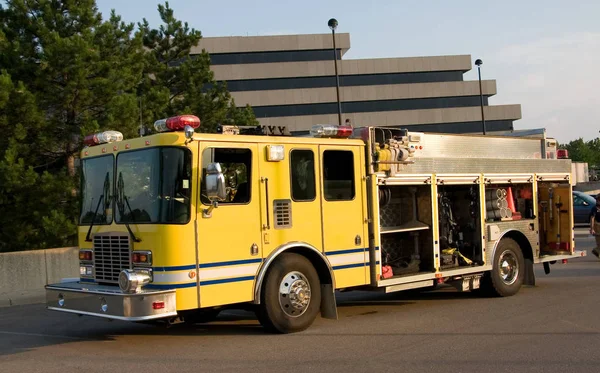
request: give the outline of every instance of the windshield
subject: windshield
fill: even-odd
[[[117,223],[171,223],[180,224],[187,223],[190,218],[191,174],[191,154],[187,149],[166,147],[164,148],[154,148],[120,153],[117,158],[116,199],[116,207],[115,211]]]
[[[112,155],[107,155],[98,157],[86,159],[82,161],[81,186],[81,205],[80,224],[91,224],[94,218],[94,225],[103,224],[110,224],[112,221],[113,179],[114,159]]]

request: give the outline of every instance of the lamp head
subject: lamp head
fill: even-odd
[[[331,30],[335,30],[336,29],[338,25],[338,21],[334,18],[332,18],[328,21],[328,25]]]
[[[475,65],[479,66],[483,64],[482,60],[481,59],[477,59],[475,62]]]

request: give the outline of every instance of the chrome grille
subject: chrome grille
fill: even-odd
[[[94,264],[95,278],[97,282],[113,283],[117,283],[120,272],[124,269],[128,269],[131,267],[130,256],[130,247],[128,235],[110,234],[108,235],[95,235],[93,240],[94,244]]]

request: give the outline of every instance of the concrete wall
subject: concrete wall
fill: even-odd
[[[574,186],[574,190],[580,191],[589,194],[599,194],[600,192],[600,182],[598,181],[593,181],[595,182],[590,182],[578,183]]]
[[[49,283],[57,283],[63,278],[75,278],[79,277],[78,247],[73,247],[63,248],[7,253],[0,253],[0,307],[5,306],[40,302],[44,301],[44,286]]]

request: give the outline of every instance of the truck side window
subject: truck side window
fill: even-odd
[[[350,200],[354,199],[355,194],[354,175],[354,161],[352,151],[330,150],[326,150],[323,154],[323,169],[324,191],[324,196],[326,200],[331,201]]]
[[[250,149],[230,148],[206,148],[202,154],[202,175],[206,175],[206,168],[209,163],[220,163],[225,180],[227,196],[226,200],[218,203],[221,204],[245,204],[250,202],[251,196],[251,177],[252,153]],[[201,200],[203,204],[210,205],[210,202],[206,196],[204,181],[201,184]]]
[[[311,201],[315,199],[316,195],[314,163],[314,154],[312,150],[292,150],[290,154],[291,182],[291,193],[293,201]]]

